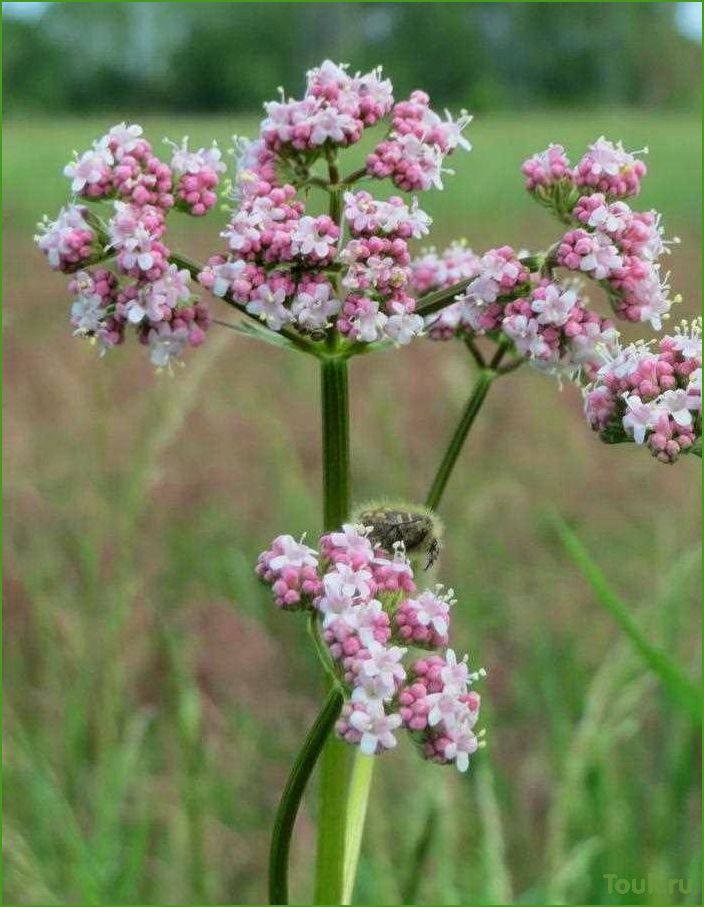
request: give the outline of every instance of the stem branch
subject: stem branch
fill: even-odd
[[[462,448],[467,435],[472,426],[488,392],[490,386],[497,374],[492,367],[482,369],[479,374],[459,423],[456,428],[435,476],[425,502],[428,507],[433,510],[437,509],[451,474]]]

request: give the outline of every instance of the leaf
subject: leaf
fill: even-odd
[[[597,600],[610,615],[660,680],[674,703],[687,712],[696,723],[700,721],[702,702],[701,689],[682,672],[675,660],[650,643],[634,619],[629,608],[613,590],[598,566],[576,535],[559,515],[553,513],[547,516],[567,553],[596,593]]]

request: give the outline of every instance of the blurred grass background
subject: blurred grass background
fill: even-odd
[[[203,79],[192,36],[231,26],[231,57],[211,46],[211,82],[221,71],[251,79],[260,72],[261,97],[273,96],[281,58],[258,41],[252,8],[281,15],[280,41],[289,41],[290,93],[302,87],[302,70],[329,53],[357,66],[383,61],[405,89],[434,82],[441,99],[457,102],[462,79],[483,112],[469,128],[474,151],[455,156],[445,192],[428,194],[421,202],[435,218],[432,241],[439,246],[463,235],[478,250],[500,242],[535,248],[553,240],[557,226],[521,190],[520,161],[550,141],[561,141],[575,156],[600,133],[651,150],[641,205],[663,209],[668,231],[684,240],[671,259],[673,285],[683,293],[682,315],[699,311],[701,153],[697,112],[677,86],[684,62],[698,48],[684,40],[664,13],[650,24],[648,55],[660,75],[661,94],[629,95],[612,87],[636,84],[625,50],[619,63],[596,48],[597,60],[617,66],[588,109],[579,105],[579,85],[564,97],[536,78],[520,113],[499,92],[505,61],[478,80],[464,76],[474,64],[456,50],[433,72],[402,46],[372,40],[380,10],[392,36],[417,37],[398,4],[339,4],[328,16],[317,4],[54,4],[5,23],[6,121],[3,147],[5,353],[4,902],[29,904],[262,903],[269,829],[286,772],[319,703],[323,683],[300,618],[275,612],[251,568],[258,553],[276,532],[315,533],[320,528],[317,376],[313,362],[216,329],[175,378],[156,376],[136,344],[98,360],[94,349],[71,338],[64,278],[50,272],[30,241],[38,215],[55,212],[67,197],[61,170],[71,151],[85,146],[114,122],[133,118],[133,104],[155,146],[162,135],[227,144],[232,133],[254,134],[257,118],[225,97],[208,116],[165,112],[174,100],[158,94],[153,104],[110,87],[114,83],[86,78],[81,99],[31,90],[30,60],[51,50],[54,78],[72,84],[74,32],[116,46],[115,8],[169,7],[192,24],[188,54],[178,59],[193,80]],[[502,379],[491,391],[441,510],[448,529],[440,579],[455,586],[455,644],[485,666],[483,720],[489,743],[465,777],[421,763],[407,741],[379,763],[356,891],[356,903],[700,903],[699,731],[668,696],[601,607],[544,518],[553,509],[565,516],[631,609],[650,642],[671,655],[689,676],[697,676],[699,633],[699,488],[695,462],[665,468],[629,447],[604,447],[585,429],[579,394],[527,369]],[[459,345],[418,344],[352,362],[353,481],[357,501],[379,494],[421,498],[468,392],[472,369]],[[562,47],[621,23],[619,4],[473,4],[488,35],[506,24],[539,33],[552,6]],[[174,215],[170,244],[201,259],[218,249],[223,212],[196,221]],[[294,838],[292,892],[300,904],[309,899],[315,823],[315,798],[308,797]],[[652,893],[610,894],[605,874],[650,880]],[[305,23],[316,5],[320,31],[302,38],[291,6]],[[418,878],[413,877],[425,828],[433,831]],[[662,894],[671,877],[689,881],[689,893]],[[364,40],[346,53],[351,17]],[[425,7],[426,16],[445,16],[449,4]],[[186,79],[165,63],[162,77]],[[452,19],[437,19],[449,41]]]

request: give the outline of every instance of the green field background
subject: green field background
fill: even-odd
[[[33,224],[43,212],[54,213],[67,196],[62,164],[125,113],[113,117],[13,118],[5,123],[4,164],[5,484],[5,902],[31,904],[257,903],[264,901],[267,839],[286,772],[322,697],[323,681],[300,616],[278,613],[252,573],[256,556],[276,533],[319,532],[321,479],[316,364],[216,327],[175,377],[154,374],[142,349],[131,343],[99,360],[94,347],[71,337],[64,277],[50,272],[32,243]],[[699,903],[699,732],[664,692],[565,554],[545,515],[556,510],[573,526],[653,644],[667,652],[694,679],[699,659],[698,558],[699,488],[696,460],[665,468],[631,446],[604,447],[584,425],[579,392],[524,368],[494,386],[458,466],[441,511],[447,531],[439,578],[457,590],[453,641],[489,672],[482,688],[487,745],[465,776],[421,762],[407,741],[378,764],[355,898],[361,904]],[[671,259],[672,285],[685,296],[676,318],[699,311],[700,272],[700,133],[694,113],[578,111],[480,116],[470,129],[473,153],[454,156],[445,191],[421,199],[436,221],[431,238],[438,247],[461,235],[478,251],[500,242],[534,250],[555,239],[558,227],[523,191],[519,163],[552,140],[565,144],[574,157],[601,133],[650,152],[642,205],[663,210],[668,233],[682,238]],[[399,352],[362,356],[351,367],[353,483],[356,502],[381,494],[421,499],[470,387],[472,368],[462,345],[421,341]],[[254,120],[143,117],[149,138],[190,136],[197,143],[253,131]],[[199,222],[174,214],[169,244],[201,260],[219,250],[225,214],[217,210]],[[291,855],[295,902],[309,902],[316,801],[306,798]],[[610,895],[605,875],[651,880],[652,894]],[[673,877],[690,880],[690,894],[663,895],[660,886]],[[418,845],[425,827],[433,830],[418,879],[413,878]]]

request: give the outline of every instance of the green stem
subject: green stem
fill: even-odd
[[[473,424],[491,385],[497,374],[494,368],[487,368],[480,371],[460,421],[452,437],[432,483],[426,499],[426,505],[433,510],[437,509],[451,474],[462,448],[467,435]]]
[[[344,883],[346,832],[347,790],[350,771],[350,751],[348,746],[330,735],[322,752],[319,785],[319,801],[315,901],[319,904],[342,904]],[[328,530],[340,527],[349,516],[350,500],[347,364],[343,359],[331,358],[321,361],[322,432],[323,442],[323,496],[324,528]]]
[[[277,813],[272,834],[269,864],[269,904],[283,905],[288,903],[288,859],[291,839],[298,810],[303,794],[321,751],[338,716],[343,702],[343,696],[339,687],[331,687],[322,708],[308,734],[301,750],[294,763],[281,799]]]
[[[357,751],[354,758],[347,802],[347,824],[342,896],[340,902],[343,906],[351,903],[359,858],[375,762],[374,757],[365,755]]]
[[[318,821],[318,843],[315,890],[317,903],[335,904],[343,903],[345,865],[347,790],[350,767],[350,749],[330,734],[344,701],[342,690],[336,680],[330,677],[331,685],[325,702],[294,764],[278,808],[271,843],[269,869],[269,896],[271,904],[288,904],[288,857],[295,820],[305,788],[318,758],[322,755],[320,770],[320,801]],[[324,528],[328,530],[340,527],[347,519],[350,507],[349,447],[349,415],[347,363],[345,358],[331,355],[321,359],[321,388]],[[317,615],[311,615],[311,632],[318,643]]]

